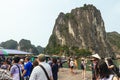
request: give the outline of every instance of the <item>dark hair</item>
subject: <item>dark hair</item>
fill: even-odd
[[[53,58],[52,60],[54,64],[55,63],[56,65],[57,61],[57,58]]]
[[[99,65],[99,70],[100,78],[109,78],[110,74],[112,74],[111,70],[108,68],[107,64],[103,61],[101,61]]]
[[[33,62],[33,67],[37,66],[39,64],[37,60],[35,59]]]
[[[107,58],[107,59],[109,66],[112,65],[114,65],[114,63],[111,58]]]
[[[116,66],[111,58],[109,58],[107,59],[108,63],[109,66],[114,65],[113,69],[112,67],[111,69],[113,73],[117,75],[117,77],[120,77],[120,75],[119,68]]]
[[[24,58],[28,61],[30,60],[30,57],[28,57]]]
[[[14,57],[13,59],[15,63],[18,63],[20,59],[19,57]]]

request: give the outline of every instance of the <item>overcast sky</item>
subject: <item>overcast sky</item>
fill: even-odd
[[[0,0],[0,42],[6,41],[12,39],[17,41],[18,42],[22,39],[26,39],[31,41],[31,43],[37,46],[38,45],[42,45],[40,46],[44,47],[47,45],[49,38],[52,33],[53,28],[55,23],[55,21],[58,16],[60,12],[62,12],[66,13],[71,12],[71,10],[77,7],[81,7],[82,6],[86,3],[87,4],[92,4],[98,8],[101,12],[101,14],[105,24],[105,28],[107,32],[116,31],[119,33],[120,33],[120,0],[81,0]]]

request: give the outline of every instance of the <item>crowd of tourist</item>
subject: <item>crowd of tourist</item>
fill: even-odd
[[[46,63],[46,58],[44,54],[40,54],[33,62],[31,62],[29,57],[23,57],[25,58],[20,57],[8,58],[6,59],[3,57],[0,58],[0,80],[58,80],[58,72],[60,67],[63,67],[62,64],[61,60],[58,58],[48,58],[48,60]],[[82,74],[78,80],[87,80],[86,77],[86,67],[89,67],[91,69],[92,73],[92,80],[118,80],[120,76],[120,71],[114,63],[112,59],[110,58],[101,59],[99,55],[98,54],[94,54],[91,59],[89,59],[91,62],[92,63],[88,65],[87,62],[87,58],[80,58],[80,62],[78,62],[77,58],[72,58],[71,56],[68,60],[68,66],[70,69],[71,74],[76,74],[76,68],[77,70],[79,66],[80,67]],[[77,64],[80,63],[80,65]]]
[[[79,80],[87,80],[86,77],[86,66],[88,66],[92,72],[92,76],[91,80],[119,80],[120,74],[120,70],[119,69],[114,63],[112,59],[113,58],[108,57],[108,58],[101,59],[101,57],[97,54],[95,54],[91,56],[91,59],[89,59],[91,62],[91,64],[87,65],[87,59],[86,59],[82,57],[81,60],[80,64],[80,68],[82,72],[82,75]],[[72,73],[76,74],[75,69],[77,66],[78,68],[78,64],[76,64],[76,59],[70,58],[69,58],[68,62],[71,72]],[[78,61],[77,63],[79,63]]]
[[[40,54],[33,62],[31,62],[29,57],[22,58],[18,57],[4,59],[6,58],[2,57],[1,56],[0,69],[0,78],[1,78],[0,80],[58,80],[58,76],[59,64],[58,66],[59,60],[57,58],[53,58],[46,63],[46,58],[44,54]],[[3,75],[4,74],[6,75]]]

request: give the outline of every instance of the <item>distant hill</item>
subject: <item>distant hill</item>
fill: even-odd
[[[22,39],[18,42],[14,40],[10,39],[12,40],[8,40],[4,42],[1,42],[0,44],[0,48],[11,49],[16,49],[24,51],[31,52],[35,54],[38,54],[43,52],[44,48],[40,46],[35,47],[37,46],[34,45],[30,43],[32,42],[30,40]]]
[[[108,32],[107,35],[108,41],[109,41],[112,48],[114,52],[120,54],[120,34],[117,32]]]

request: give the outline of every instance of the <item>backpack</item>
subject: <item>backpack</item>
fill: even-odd
[[[84,69],[84,65],[81,63],[80,67],[82,68],[80,69]]]

